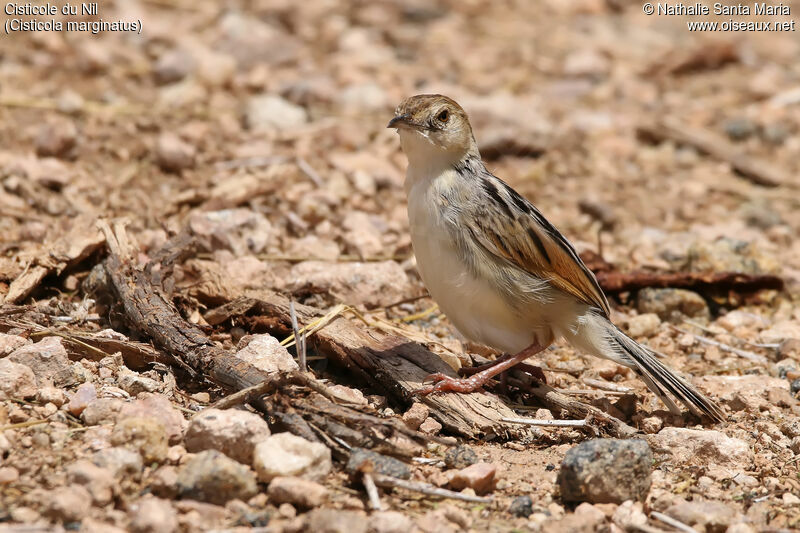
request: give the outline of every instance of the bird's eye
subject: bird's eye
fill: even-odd
[[[441,122],[447,122],[449,118],[449,114],[448,110],[445,109],[438,114],[437,119]]]

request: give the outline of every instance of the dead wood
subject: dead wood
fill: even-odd
[[[359,327],[343,317],[336,317],[324,328],[308,338],[309,346],[326,356],[339,366],[348,370],[401,402],[408,403],[414,398],[413,392],[421,387],[423,381],[428,375],[439,372],[456,377],[455,372],[435,354],[421,345],[398,336]],[[494,395],[474,393],[433,395],[418,399],[428,405],[432,415],[451,431],[470,438],[487,438],[492,437],[511,438],[526,433],[525,429],[508,426],[502,419],[517,416]],[[210,311],[205,317],[209,323],[217,324],[232,317],[248,316],[256,318],[267,317],[270,330],[276,334],[289,335],[292,330],[289,300],[274,293],[263,299],[243,298]],[[297,316],[305,325],[322,316],[320,311],[303,305],[296,305]]]
[[[172,262],[183,255],[184,248],[192,246],[192,239],[181,235],[166,244],[163,249],[153,255],[165,263],[150,262],[143,269],[133,264],[133,250],[123,226],[117,223],[113,230],[104,222],[100,225],[109,247],[109,255],[104,265],[111,287],[124,309],[125,316],[130,326],[152,340],[155,346],[205,378],[233,391],[247,390],[246,397],[255,407],[271,417],[278,419],[286,427],[307,438],[332,442],[337,439],[343,442],[353,441],[352,445],[382,444],[387,453],[399,455],[409,454],[407,450],[390,442],[399,435],[411,440],[424,442],[431,439],[407,428],[395,420],[386,420],[331,402],[335,395],[311,376],[298,372],[280,373],[267,373],[238,358],[217,346],[196,326],[183,319],[173,304],[166,296],[161,286]],[[277,407],[277,402],[255,396],[250,388],[256,386],[259,394],[279,393],[288,390],[289,385],[298,385],[321,393],[311,400],[296,398]],[[318,430],[314,431],[307,418],[316,423]],[[295,411],[300,417],[290,416]]]
[[[638,127],[638,134],[642,137],[657,142],[665,140],[671,140],[677,143],[694,147],[699,151],[730,164],[732,168],[744,177],[759,185],[772,187],[792,185],[792,178],[788,173],[763,159],[744,154],[741,148],[736,146],[710,130],[693,127],[685,123],[672,119],[665,119],[658,122],[643,124]]]

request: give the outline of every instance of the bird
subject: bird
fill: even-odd
[[[633,370],[673,413],[682,413],[672,396],[694,413],[720,422],[725,418],[719,406],[659,360],[659,355],[622,332],[610,319],[610,306],[594,274],[588,269],[572,245],[533,204],[484,166],[466,111],[454,100],[441,94],[422,94],[406,98],[397,108],[387,127],[396,129],[408,163],[404,186],[407,198],[410,235],[419,273],[431,296],[458,331],[468,338],[506,353],[470,377],[455,378],[439,373],[427,377],[432,384],[416,391],[420,394],[478,391],[494,377],[546,349],[558,338],[563,338],[580,351],[616,362]]]

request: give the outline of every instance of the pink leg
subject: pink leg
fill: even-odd
[[[413,394],[422,395],[426,395],[435,392],[459,392],[466,393],[473,392],[480,389],[485,383],[495,376],[515,366],[526,359],[544,350],[547,346],[541,346],[537,344],[533,344],[517,354],[506,358],[504,357],[487,368],[468,378],[458,379],[439,373],[426,377],[426,381],[433,380],[434,384],[417,390]]]
[[[504,354],[494,361],[475,367],[464,367],[459,370],[459,374],[462,376],[470,376],[492,367],[514,356],[512,354]],[[524,363],[519,363],[514,367],[517,369],[528,373],[538,380],[546,384],[547,382],[545,374],[540,367]]]

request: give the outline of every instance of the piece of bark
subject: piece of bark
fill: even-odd
[[[665,140],[672,140],[680,144],[689,145],[701,152],[726,162],[730,164],[732,168],[744,177],[759,185],[771,187],[782,186],[790,186],[793,182],[791,176],[784,170],[775,166],[763,159],[745,154],[740,147],[736,146],[710,130],[694,127],[674,119],[663,119],[663,120],[639,125],[637,132],[639,136],[657,142]]]
[[[404,403],[410,403],[415,390],[421,388],[423,380],[430,374],[440,372],[453,377],[459,377],[444,361],[421,345],[398,336],[364,328],[343,317],[337,317],[308,339],[309,346],[325,355],[339,366],[345,368]],[[493,395],[478,393],[466,394],[436,394],[418,398],[431,408],[431,414],[448,430],[470,438],[487,438],[491,437],[512,438],[527,433],[527,429],[514,427],[503,422],[502,418],[515,417],[514,412]],[[269,317],[269,327],[273,333],[287,335],[291,333],[290,300],[275,294],[261,299],[243,298],[210,311],[205,317],[208,322],[219,323],[231,317],[248,316],[257,321],[262,317]],[[295,305],[298,318],[305,325],[323,315],[318,310],[304,305]]]

